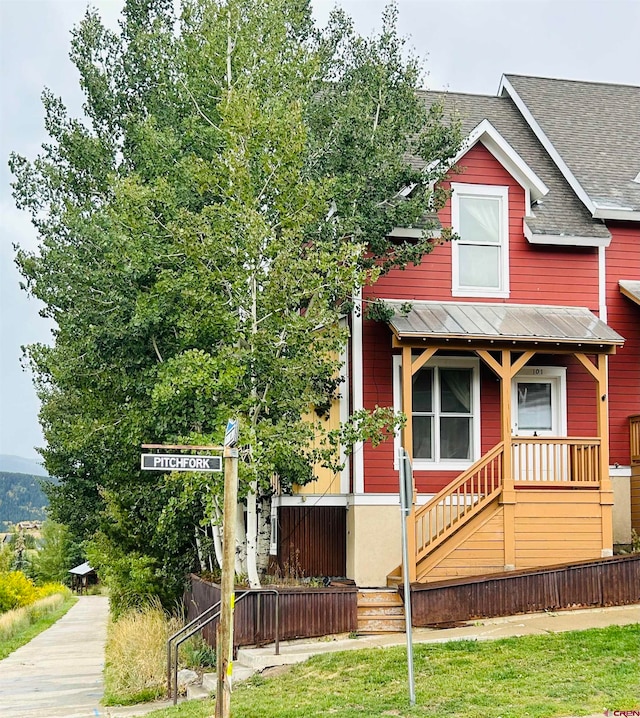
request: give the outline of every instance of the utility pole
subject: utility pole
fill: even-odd
[[[235,577],[236,511],[238,491],[238,449],[233,446],[237,440],[237,421],[233,427],[228,425],[224,449],[224,495],[223,518],[223,560],[222,565],[220,619],[217,630],[216,651],[217,684],[216,697],[215,718],[230,718],[231,681],[233,666],[233,613],[235,601],[234,585]]]

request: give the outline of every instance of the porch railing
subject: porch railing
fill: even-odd
[[[591,438],[512,437],[512,464],[514,483],[562,484],[586,486],[590,485],[599,486],[601,478],[600,459],[600,438]]]
[[[629,416],[630,428],[630,442],[631,464],[640,464],[640,415]]]
[[[442,542],[490,501],[501,492],[502,485],[504,444],[501,442],[472,466],[425,504],[417,509],[415,513],[416,565],[429,552]]]

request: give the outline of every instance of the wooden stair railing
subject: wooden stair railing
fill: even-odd
[[[416,566],[432,551],[493,500],[502,491],[504,443],[500,442],[472,466],[443,489],[429,501],[415,511],[415,524]]]

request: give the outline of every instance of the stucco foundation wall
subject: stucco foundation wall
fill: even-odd
[[[401,518],[399,506],[353,506],[349,507],[347,518],[347,575],[354,580],[359,587],[377,587],[386,586],[387,575],[401,564]]]
[[[631,543],[631,530],[632,526],[631,517],[631,478],[624,476],[613,476],[611,478],[614,497],[613,514],[613,544],[619,544],[626,545]]]

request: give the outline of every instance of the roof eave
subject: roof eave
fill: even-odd
[[[527,226],[526,217],[523,221],[523,229],[525,237],[530,244],[562,246],[599,247],[608,247],[611,242],[611,234],[607,237],[588,237],[572,235],[539,234],[532,232],[531,227]]]
[[[593,216],[596,219],[624,221],[629,221],[636,222],[640,221],[640,211],[629,208],[615,208],[595,205]]]
[[[640,292],[634,291],[631,287],[627,286],[625,280],[619,280],[619,288],[622,295],[625,296],[635,303],[640,305]]]

